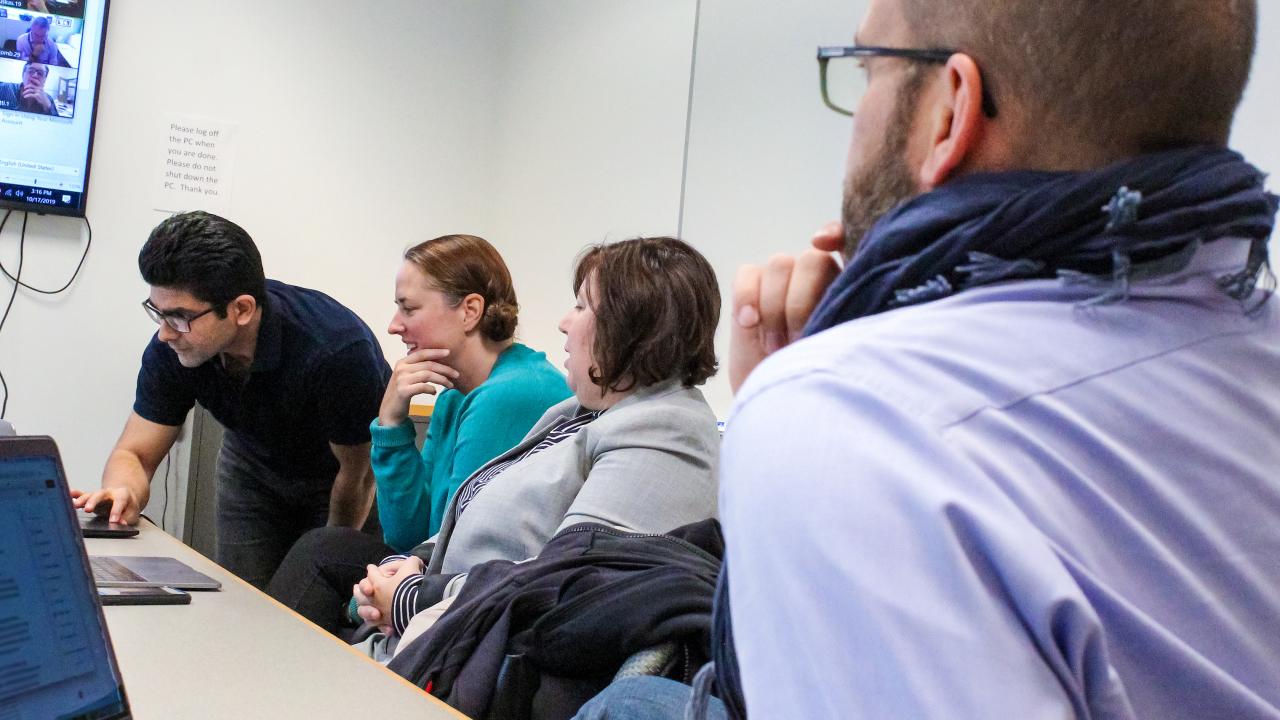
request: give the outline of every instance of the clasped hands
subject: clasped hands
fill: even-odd
[[[385,634],[392,634],[392,601],[398,587],[409,577],[423,573],[424,567],[423,561],[414,555],[405,559],[392,561],[381,565],[368,564],[366,577],[353,586],[353,595],[357,602],[357,614],[365,621],[377,626],[379,630]]]

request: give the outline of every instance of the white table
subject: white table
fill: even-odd
[[[173,556],[223,583],[222,591],[194,592],[190,606],[110,606],[104,610],[134,716],[142,720],[173,718],[380,718],[387,720],[463,718],[461,714],[356,651],[144,520],[136,539],[86,539],[89,554]]]

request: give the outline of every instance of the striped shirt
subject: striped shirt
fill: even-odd
[[[565,420],[553,427],[546,437],[534,446],[519,456],[491,466],[474,475],[459,488],[455,508],[455,523],[467,506],[492,479],[513,465],[574,435],[580,429],[599,417],[603,411],[586,411],[576,416]]]

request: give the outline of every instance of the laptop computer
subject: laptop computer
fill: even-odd
[[[78,514],[81,531],[85,537],[96,538],[132,537],[139,534],[138,528],[118,523],[112,523],[106,518],[97,514]],[[17,435],[13,425],[7,421],[0,419],[0,437],[5,437]]]
[[[99,589],[114,588],[174,588],[180,590],[220,590],[221,583],[173,558],[158,557],[104,556],[89,556],[94,581]],[[106,604],[185,604],[191,599],[180,592],[160,591],[150,593],[105,591],[99,593]],[[99,516],[82,513],[75,513],[79,528],[84,537],[132,537],[140,533],[136,527],[112,523]],[[24,439],[46,441],[27,447],[44,449],[59,468],[60,481],[64,490],[68,487],[62,474],[60,460],[52,439],[33,437]],[[11,438],[14,432],[12,425],[0,419],[0,439]],[[6,720],[5,715],[0,715],[0,720]]]
[[[159,587],[165,586],[183,590],[216,590],[221,588],[221,582],[195,570],[178,560],[166,557],[130,556],[94,556],[89,557],[95,583],[100,588]]]
[[[93,717],[103,719],[132,718],[129,705],[97,593],[56,446],[48,437],[0,437],[0,718]]]

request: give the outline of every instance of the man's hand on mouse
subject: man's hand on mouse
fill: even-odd
[[[141,510],[136,499],[128,489],[121,487],[99,489],[89,492],[72,489],[70,493],[74,506],[87,512],[92,512],[107,518],[111,523],[137,524]]]

